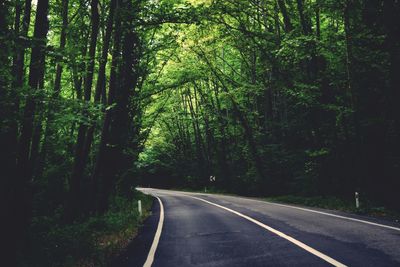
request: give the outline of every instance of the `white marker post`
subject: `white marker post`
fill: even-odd
[[[142,215],[142,205],[141,200],[138,200],[138,211],[140,215],[141,217]]]
[[[357,192],[355,192],[355,198],[356,208],[358,209],[360,205],[359,200],[359,193]]]

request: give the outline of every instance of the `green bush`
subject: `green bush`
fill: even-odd
[[[51,267],[66,266],[78,266],[83,265],[105,266],[110,257],[124,247],[134,235],[143,220],[149,213],[152,203],[152,197],[143,194],[136,191],[132,200],[121,197],[115,197],[108,212],[100,216],[93,216],[72,224],[67,225],[62,223],[58,215],[50,216],[33,217],[30,229],[30,244],[28,244],[28,254],[21,258],[20,266],[41,267],[47,266]],[[142,200],[144,214],[141,217],[138,212],[137,200]]]

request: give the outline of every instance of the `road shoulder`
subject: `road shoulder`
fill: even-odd
[[[144,221],[142,226],[140,227],[137,235],[122,253],[112,261],[109,267],[131,267],[142,266],[146,260],[148,253],[148,251],[153,241],[155,231],[156,231],[160,213],[160,207],[158,201],[154,198],[151,211],[151,215]]]

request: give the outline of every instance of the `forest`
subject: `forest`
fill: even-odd
[[[138,186],[202,190],[205,186],[223,192],[254,196],[278,196],[283,195],[353,197],[356,190],[363,198],[400,211],[400,34],[399,25],[400,3],[396,0],[56,0],[0,0],[0,138],[2,239],[7,246],[8,266],[35,266],[31,257],[25,256],[40,239],[35,233],[54,233],[54,225],[59,229],[88,222],[94,217],[106,214],[135,197],[134,187]]]

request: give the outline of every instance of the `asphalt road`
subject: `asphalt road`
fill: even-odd
[[[400,266],[400,225],[344,213],[276,204],[247,198],[142,188],[142,192],[156,196],[157,200],[153,206],[153,212],[138,235],[126,251],[113,266],[175,266],[283,266]]]

